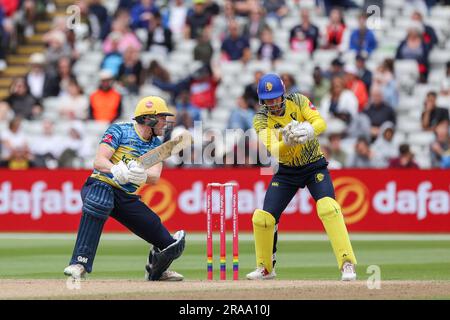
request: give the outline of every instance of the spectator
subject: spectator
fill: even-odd
[[[274,63],[281,58],[282,54],[282,52],[280,48],[275,44],[274,45],[273,37],[273,33],[271,29],[269,28],[265,28],[267,29],[264,29],[261,35],[261,44],[257,52],[257,56],[259,60],[268,61]]]
[[[367,69],[365,61],[366,61],[366,57],[365,56],[361,54],[357,54],[356,58],[355,59],[355,64],[357,71],[358,76],[365,85],[366,87],[367,92],[370,92],[370,90],[372,82],[372,72]]]
[[[84,127],[82,122],[78,121],[73,121],[70,125],[67,137],[63,142],[61,146],[62,153],[61,154],[58,161],[58,166],[61,168],[79,168],[83,166],[85,159],[89,159],[92,155],[92,149],[89,145],[89,141],[84,133]]]
[[[75,77],[72,70],[72,64],[70,58],[66,57],[63,57],[58,61],[57,72],[54,91],[55,95],[63,95],[67,93],[68,91],[68,87],[71,80]]]
[[[282,75],[281,73],[281,78],[285,86],[285,89],[287,94],[294,93],[299,93],[300,91],[299,87],[297,86],[296,81],[293,75],[289,73],[283,73]]]
[[[446,64],[446,69],[443,81],[441,87],[441,95],[450,99],[450,62],[449,60]]]
[[[300,12],[300,17],[301,23],[290,30],[290,37],[289,41],[291,50],[298,52],[308,52],[311,54],[318,46],[320,33],[318,27],[311,23],[308,9],[301,9]]]
[[[259,70],[258,70],[254,72],[254,81],[246,86],[244,90],[244,94],[243,96],[244,98],[247,102],[250,108],[254,110],[255,111],[259,109],[259,100],[257,92],[257,89],[260,78],[263,76],[263,72]]]
[[[359,7],[354,1],[350,0],[323,0],[318,2],[322,3],[323,1],[323,8],[324,6],[326,16],[330,16],[335,8],[337,7],[345,9],[352,9],[359,8]]]
[[[330,80],[335,77],[340,77],[344,76],[344,63],[338,58],[336,58],[332,60],[329,70],[327,70],[324,74],[325,78],[329,79]]]
[[[76,52],[75,47],[75,42],[76,38],[74,30],[72,29],[67,28],[67,19],[63,16],[57,16],[53,19],[52,23],[52,27],[51,30],[45,33],[42,38],[44,42],[48,44],[51,40],[52,39],[54,34],[57,33],[62,33],[65,35],[66,41],[68,45],[72,50]],[[80,24],[82,25],[84,21],[80,20]],[[89,28],[89,26],[86,27]]]
[[[367,90],[363,82],[359,79],[358,72],[357,68],[353,65],[347,65],[344,69],[345,73],[344,80],[345,78],[346,88],[352,91],[356,97],[358,101],[358,111],[362,111],[366,106],[368,102],[368,95]]]
[[[192,104],[190,98],[190,94],[189,90],[183,90],[178,97],[176,105],[177,113],[183,114],[186,113],[189,115],[189,118],[192,122],[197,121],[201,121],[201,110]],[[190,128],[191,127],[186,127],[186,129]]]
[[[91,19],[95,19],[95,22],[91,24],[96,26],[96,29],[91,36],[95,39],[99,39],[104,40],[109,32],[111,25],[111,19],[105,6],[103,5],[101,0],[91,0],[89,4],[89,16]]]
[[[116,32],[112,32],[108,37],[109,42],[110,40],[108,53],[106,53],[100,66],[100,69],[104,70],[108,70],[112,73],[114,77],[118,77],[120,67],[123,63],[123,58],[122,53],[119,49],[120,41],[122,37],[120,33]],[[133,48],[132,46],[129,47]]]
[[[395,131],[394,123],[387,121],[382,124],[378,131],[378,136],[375,141],[372,147],[374,151],[376,159],[376,166],[380,168],[387,168],[391,159],[393,159],[398,156],[398,146],[394,139],[394,135]]]
[[[147,50],[154,53],[158,55],[165,56],[173,50],[172,31],[168,28],[163,26],[160,13],[156,12],[150,17],[148,25],[148,30],[147,47],[146,45]]]
[[[363,137],[359,137],[355,145],[355,153],[351,155],[347,163],[347,167],[354,168],[371,168],[375,167],[375,159],[374,154],[370,147],[369,141]]]
[[[410,150],[410,146],[407,144],[401,144],[399,147],[399,157],[390,160],[389,164],[389,168],[392,169],[401,169],[399,168],[408,169],[419,169],[419,167],[415,161],[414,160],[414,155]]]
[[[373,140],[379,135],[381,126],[387,122],[391,122],[394,126],[396,123],[396,114],[392,107],[385,103],[383,100],[382,92],[378,89],[373,89],[371,93],[371,102],[368,107],[368,108],[363,111],[366,113],[370,119],[371,127],[371,136]]]
[[[437,168],[450,168],[450,148],[449,125],[449,120],[441,120],[436,126],[434,130],[435,136],[435,141],[431,145],[431,163],[432,167]]]
[[[326,118],[337,118],[343,121],[347,124],[350,124],[355,117],[358,112],[358,101],[356,97],[353,92],[345,88],[343,79],[339,77],[334,77],[331,82],[330,92],[324,96],[321,102],[320,109],[321,114]]]
[[[346,152],[341,148],[342,135],[343,134],[335,132],[337,133],[331,133],[328,138],[329,142],[329,157],[334,160],[339,164],[340,168],[344,167],[346,165],[348,156]]]
[[[397,49],[396,55],[395,59],[407,59],[416,60],[418,64],[419,80],[422,84],[427,82],[429,63],[429,48],[424,42],[422,38],[423,29],[421,25],[416,22],[408,29],[408,33],[406,39],[402,41]]]
[[[184,31],[187,15],[188,10],[183,0],[175,0],[169,4],[169,7],[164,17],[164,21],[166,19],[168,28],[170,29],[174,37],[178,39],[183,37]]]
[[[140,85],[143,83],[143,69],[141,61],[139,59],[139,51],[132,47],[129,47],[125,52],[123,57],[123,61],[119,68],[118,75],[118,79],[121,84],[129,93],[134,94],[138,94]]]
[[[34,161],[33,160],[35,167],[40,167],[52,169],[56,168],[58,165],[57,159],[58,159],[60,155],[62,150],[60,149],[63,142],[61,135],[56,135],[54,131],[54,124],[51,120],[45,119],[47,120],[43,120],[42,129],[43,133],[34,138],[30,148],[33,155]]]
[[[89,100],[84,94],[82,89],[77,82],[75,77],[70,79],[72,80],[69,81],[66,94],[59,97],[58,105],[59,107],[59,115],[62,119],[71,120],[84,120],[88,118]]]
[[[353,31],[350,36],[349,48],[354,51],[358,54],[367,54],[368,56],[377,48],[377,43],[374,32],[367,28],[367,15],[364,13],[359,16],[359,28]]]
[[[22,121],[20,117],[15,117],[9,122],[9,126],[7,131],[2,133],[1,137],[2,151],[2,159],[6,164],[9,169],[28,169],[31,165],[31,160],[32,156],[29,150],[27,139],[25,135],[21,129],[21,125]]]
[[[390,59],[385,59],[383,63],[378,67],[374,75],[373,88],[381,90],[383,94],[383,99],[386,103],[394,108],[394,109],[398,106],[399,94],[396,81],[394,75],[394,60]]]
[[[437,92],[431,91],[427,93],[426,98],[424,102],[424,110],[422,114],[421,120],[422,124],[422,128],[427,131],[433,131],[438,123],[442,121],[449,121],[449,113],[448,109],[444,108],[438,107],[436,103],[437,97]]]
[[[437,43],[438,45],[438,38],[434,29],[430,26],[424,23],[422,14],[421,12],[416,10],[412,14],[411,19],[412,21],[416,21],[422,25],[422,29],[423,31],[422,36],[424,44],[428,47],[428,50],[431,50]]]
[[[269,27],[265,20],[264,12],[262,8],[257,6],[250,11],[249,18],[246,24],[244,25],[243,34],[246,38],[251,39],[260,39],[263,31],[265,28]]]
[[[275,18],[279,21],[287,15],[289,10],[286,5],[286,1],[284,0],[264,0],[263,5],[267,13],[267,17],[270,18]]]
[[[30,91],[25,78],[20,77],[13,80],[10,89],[10,96],[5,100],[6,104],[3,106],[8,110],[13,111],[14,115],[23,118],[30,120],[38,118],[42,113],[43,109],[38,100],[31,95]]]
[[[205,28],[211,24],[211,18],[210,14],[206,11],[205,0],[193,0],[194,8],[190,8],[187,14],[186,25],[185,29],[187,38],[196,39],[200,36],[204,28]]]
[[[54,31],[49,37],[48,47],[46,53],[45,53],[49,71],[56,73],[58,61],[64,57],[68,57],[72,58],[73,54],[73,51],[68,44],[66,40],[66,35],[61,31]]]
[[[241,60],[245,64],[250,60],[251,56],[250,45],[248,39],[241,35],[240,32],[238,23],[234,20],[229,22],[229,35],[223,42],[221,48],[223,60],[233,60],[231,61]]]
[[[250,107],[246,99],[242,96],[237,99],[238,108],[235,108],[231,113],[228,122],[227,128],[232,129],[241,129],[245,132],[253,127],[253,117],[255,113]]]
[[[113,88],[114,78],[111,72],[107,70],[101,70],[100,73],[100,84],[98,90],[93,93],[90,97],[89,115],[90,119],[92,119],[96,121],[112,123],[121,116],[122,110],[122,98],[120,94]]]
[[[343,167],[342,163],[341,163],[335,159],[331,156],[331,150],[329,146],[325,144],[321,144],[320,146],[323,154],[328,163],[327,167],[330,169],[334,170],[338,169],[342,169]]]
[[[113,21],[112,25],[111,32],[105,40],[103,44],[103,50],[106,55],[112,52],[117,51],[123,54],[127,48],[131,46],[140,51],[142,47],[140,42],[134,33],[130,30],[128,26],[129,16],[127,12],[120,12],[120,15]]]
[[[154,0],[140,0],[140,2],[134,5],[131,10],[130,14],[131,18],[131,25],[132,29],[149,29],[149,23],[153,14],[160,13],[158,7],[154,4]]]
[[[220,82],[220,77],[216,70],[213,70],[210,66],[204,65],[195,72],[192,76],[189,89],[190,91],[190,99],[192,104],[196,107],[202,109],[206,109],[210,112],[215,107],[216,103],[216,89]]]
[[[334,49],[340,46],[346,27],[343,17],[342,13],[339,9],[335,8],[331,10],[329,18],[329,23],[326,29],[326,42],[324,48],[327,49]]]
[[[53,77],[49,73],[45,72],[45,55],[41,53],[35,53],[30,56],[29,62],[30,66],[30,70],[26,76],[27,84],[30,89],[30,93],[37,99],[58,95],[59,89],[57,83]]]
[[[197,41],[197,43],[194,48],[193,52],[194,60],[202,62],[204,64],[209,65],[211,62],[212,57],[214,53],[214,49],[211,42],[210,28],[204,28],[201,35]]]
[[[316,66],[314,69],[313,74],[313,78],[314,82],[311,93],[311,100],[315,106],[320,106],[322,98],[329,92],[330,88],[330,81],[327,79],[323,77],[322,72],[320,67]]]
[[[248,17],[251,12],[255,7],[255,5],[253,0],[227,0],[229,1],[225,1],[224,7],[229,7],[233,8],[233,11],[235,11],[237,15],[244,17]],[[256,7],[260,7],[259,2]]]

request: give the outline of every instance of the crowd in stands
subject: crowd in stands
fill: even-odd
[[[12,81],[9,97],[0,103],[0,123],[4,124],[0,135],[1,163],[8,168],[90,166],[82,161],[95,153],[92,145],[86,142],[85,128],[88,121],[106,124],[129,119],[126,110],[127,97],[142,95],[144,87],[151,87],[167,95],[170,105],[176,112],[175,126],[192,129],[196,121],[208,122],[225,103],[232,104],[223,128],[249,130],[252,126],[252,119],[259,106],[256,88],[259,79],[266,70],[237,71],[247,73],[239,95],[227,100],[226,69],[237,63],[243,68],[256,61],[269,64],[274,71],[281,65],[301,57],[301,64],[310,66],[304,77],[312,79],[309,86],[300,81],[300,69],[293,65],[281,74],[287,93],[299,92],[307,96],[329,124],[329,129],[320,141],[331,168],[413,168],[422,167],[414,160],[419,149],[413,150],[410,140],[398,128],[403,95],[411,94],[417,86],[429,84],[429,78],[434,65],[430,57],[434,48],[450,50],[450,36],[426,23],[435,5],[449,9],[448,1],[404,0],[403,13],[409,15],[409,23],[405,26],[406,36],[395,44],[393,54],[380,60],[374,58],[385,40],[371,26],[366,8],[372,1],[318,0],[312,8],[302,7],[302,0],[226,0],[222,1],[206,0],[121,0],[113,7],[100,0],[79,0],[74,3],[80,7],[82,28],[74,29],[68,28],[65,17],[56,16],[51,30],[43,36],[47,48],[44,53],[34,53],[29,57],[29,73]],[[423,101],[414,101],[415,112],[420,114],[417,132],[407,131],[408,136],[412,133],[428,133],[433,136],[426,147],[430,157],[430,168],[450,168],[449,110],[450,106],[450,55],[437,90],[428,90]],[[0,0],[0,70],[6,67],[6,54],[12,52],[22,36],[27,37],[35,33],[34,25],[42,13],[56,10],[53,1],[10,1]],[[76,73],[76,64],[90,54],[92,47],[101,50],[102,58],[98,66],[92,66],[97,72],[98,85],[95,89],[81,83],[81,75]],[[199,64],[195,70],[183,70],[175,75],[169,61],[183,43],[193,43],[191,61]],[[409,91],[401,86],[395,66],[403,60],[412,61],[418,75]],[[41,134],[30,139],[24,132],[24,119],[28,123],[38,121],[42,122]],[[298,23],[290,24],[284,44],[279,41],[279,30],[286,27],[287,19],[297,19]],[[55,134],[54,125],[63,120],[70,124],[65,135]],[[318,63],[318,56],[327,52],[338,53],[328,64]],[[46,102],[51,97],[56,107],[51,110],[58,115],[49,120]],[[143,53],[157,58],[147,63],[142,60]],[[78,44],[87,40],[90,44],[89,50],[83,50]],[[327,23],[316,25],[317,16]],[[354,17],[355,24],[348,24],[348,17]],[[346,10],[352,10],[358,14],[348,15]],[[374,2],[384,8],[383,0]]]

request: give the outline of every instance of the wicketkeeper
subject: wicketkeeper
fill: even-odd
[[[356,262],[340,206],[335,199],[334,189],[327,166],[327,162],[321,151],[317,136],[326,130],[326,123],[307,97],[297,93],[285,95],[285,87],[279,76],[275,74],[265,74],[258,83],[258,95],[261,107],[254,118],[253,124],[259,138],[273,155],[278,158],[279,164],[278,171],[274,174],[264,199],[263,209],[256,209],[252,218],[254,233],[257,269],[247,275],[247,279],[253,280],[262,279],[273,279],[276,275],[274,267],[276,259],[277,227],[282,213],[300,188],[307,187],[315,201],[318,215],[322,222],[330,240],[339,268],[342,273],[342,280],[346,281],[356,279],[355,266]]]
[[[146,170],[135,161],[138,157],[162,144],[158,137],[163,135],[167,125],[166,116],[174,116],[169,111],[164,100],[155,96],[150,96],[141,100],[136,107],[134,117],[135,123],[131,122],[121,123],[111,125],[104,134],[98,148],[94,164],[94,170],[82,188],[81,195],[83,201],[82,214],[74,250],[69,266],[65,268],[64,275],[80,278],[91,272],[95,256],[104,224],[109,217],[114,218],[134,233],[152,245],[145,268],[145,279],[150,280],[159,280],[176,281],[183,280],[183,275],[167,270],[171,263],[182,254],[185,246],[185,232],[181,230],[177,232],[172,236],[161,222],[159,216],[143,203],[134,193],[142,184],[156,184],[159,179],[162,169],[162,162]]]

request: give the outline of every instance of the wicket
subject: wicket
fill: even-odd
[[[239,276],[239,262],[238,257],[239,253],[238,236],[238,185],[235,183],[227,183],[223,184],[219,183],[209,183],[207,186],[206,202],[207,216],[207,280],[213,280],[213,229],[212,206],[212,194],[213,188],[218,188],[220,192],[220,202],[219,200],[220,208],[220,280],[226,280],[226,223],[225,219],[226,212],[225,203],[227,187],[231,187],[232,193],[231,199],[232,221],[233,229],[232,227],[233,243],[233,280],[238,280]]]

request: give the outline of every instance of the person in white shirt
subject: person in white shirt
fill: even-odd
[[[58,106],[59,104],[59,114],[63,119],[72,120],[82,120],[87,119],[88,115],[89,103],[88,97],[84,94],[82,89],[77,82],[76,78],[71,78],[68,83],[67,89],[67,93],[59,97]]]

